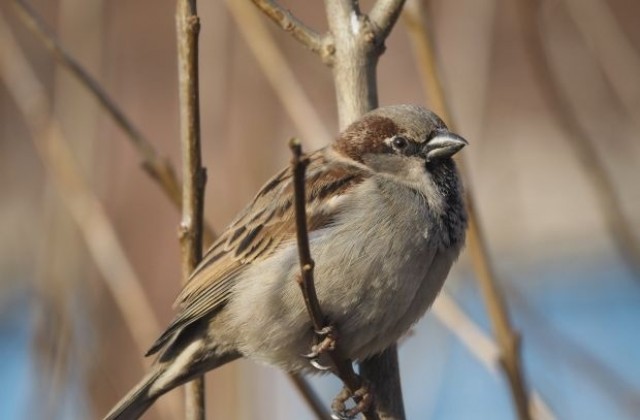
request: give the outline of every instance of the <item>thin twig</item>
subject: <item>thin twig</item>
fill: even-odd
[[[519,333],[515,331],[511,323],[507,307],[497,282],[495,273],[490,260],[483,230],[479,227],[479,221],[472,194],[467,193],[466,200],[469,217],[469,227],[467,237],[467,247],[473,264],[477,279],[487,306],[493,329],[500,347],[500,361],[509,382],[511,393],[518,416],[522,420],[527,420],[531,418],[529,407],[527,390],[521,366],[521,355],[520,349],[521,341]],[[406,11],[409,34],[412,38],[419,61],[421,72],[424,78],[427,94],[431,98],[434,111],[441,116],[450,127],[454,129],[449,106],[440,80],[433,49],[433,44],[427,24],[426,12],[421,1],[413,0],[410,7]],[[469,186],[469,176],[465,178]],[[464,166],[460,165],[463,172]]]
[[[331,325],[323,314],[318,300],[314,283],[314,262],[311,256],[307,227],[305,181],[305,173],[308,160],[302,153],[301,145],[297,139],[291,139],[290,146],[293,156],[291,164],[294,186],[294,199],[296,226],[296,234],[301,272],[298,280],[309,316],[316,332],[324,330]],[[353,395],[362,387],[363,381],[355,372],[351,361],[346,358],[341,354],[339,342],[336,338],[335,347],[327,349],[326,353],[331,360],[335,368],[335,373],[343,382]],[[363,415],[368,419],[379,419],[374,408],[375,400],[367,408]]]
[[[299,42],[314,53],[320,54],[323,46],[323,40],[321,36],[298,19],[288,10],[284,8],[276,2],[271,0],[252,0],[257,7],[283,30],[289,33]]]
[[[258,17],[258,13],[251,7],[240,1],[227,1],[227,6],[239,29],[247,42],[273,89],[285,108],[291,119],[301,133],[317,148],[324,146],[331,137],[301,85],[269,31]],[[327,414],[318,397],[305,379],[296,375],[290,375],[292,381],[318,419],[326,418]],[[311,401],[317,401],[313,405]]]
[[[0,74],[8,91],[13,97],[28,126],[34,146],[62,200],[69,210],[87,245],[89,252],[102,276],[106,285],[123,317],[140,354],[145,352],[149,342],[152,342],[160,327],[148,299],[131,263],[128,259],[104,208],[87,183],[68,143],[64,138],[61,128],[57,121],[51,117],[50,106],[45,89],[38,80],[33,70],[20,50],[13,36],[8,30],[9,27],[0,14]],[[170,412],[177,412],[176,401],[170,398],[166,404],[171,404]]]
[[[581,124],[571,102],[563,90],[560,80],[552,70],[550,59],[545,48],[543,37],[538,27],[537,12],[539,0],[521,0],[517,2],[521,28],[530,64],[533,69],[544,100],[550,110],[549,114],[553,117],[564,132],[564,137],[572,147],[584,173],[594,189],[607,228],[620,254],[634,273],[636,278],[640,280],[640,240],[634,236],[631,222],[623,210],[621,202],[616,193],[616,186],[609,175],[589,133]]]
[[[177,207],[182,207],[182,190],[177,178],[175,169],[168,159],[160,156],[152,145],[101,86],[88,72],[62,45],[53,33],[25,0],[13,0],[17,14],[26,27],[34,33],[61,66],[67,69],[97,100],[102,107],[125,133],[134,146],[141,158],[144,170],[157,182],[173,204]],[[205,228],[205,243],[211,243],[216,235],[212,228],[208,224]]]
[[[179,98],[180,102],[180,139],[182,151],[183,172],[182,219],[180,226],[180,241],[182,257],[182,276],[183,284],[187,283],[191,275],[202,258],[204,191],[206,180],[206,172],[202,166],[200,136],[199,88],[198,61],[198,41],[200,22],[197,13],[195,0],[177,0],[176,22],[178,53]],[[205,420],[205,400],[204,377],[201,376],[185,385],[185,419],[190,420]]]

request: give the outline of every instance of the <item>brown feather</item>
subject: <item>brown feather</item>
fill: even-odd
[[[220,309],[226,302],[234,286],[236,277],[241,274],[248,265],[256,261],[264,260],[274,253],[281,244],[288,243],[295,238],[295,223],[292,205],[293,201],[293,189],[291,171],[288,167],[266,183],[250,204],[224,232],[205,254],[203,260],[196,269],[176,300],[178,313],[171,324],[149,350],[146,355],[153,354],[162,349],[178,333],[185,327]],[[369,176],[365,169],[340,161],[333,161],[330,165],[325,158],[326,148],[309,155],[310,162],[307,170],[308,188],[306,192],[307,199],[308,228],[310,232],[329,226],[335,218],[335,209],[331,210],[316,204],[328,196],[344,194]]]

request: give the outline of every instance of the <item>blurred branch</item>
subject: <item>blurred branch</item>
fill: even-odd
[[[331,415],[325,407],[324,403],[318,396],[315,391],[308,382],[301,376],[297,374],[291,374],[287,375],[297,390],[298,390],[310,409],[317,419],[331,419]]]
[[[323,146],[333,138],[326,128],[311,102],[305,93],[298,79],[291,69],[281,51],[255,8],[246,1],[227,0],[226,3],[229,10],[236,23],[237,28],[241,33],[258,62],[270,84],[302,137],[308,141],[316,148]]]
[[[495,335],[500,347],[500,361],[509,382],[511,393],[518,416],[522,420],[531,419],[525,381],[521,366],[520,337],[511,324],[506,304],[497,283],[495,273],[490,260],[484,234],[480,226],[472,194],[467,193],[466,198],[469,215],[469,225],[467,237],[467,245],[479,285],[482,291]],[[439,76],[425,9],[422,2],[418,0],[412,0],[405,14],[409,34],[412,40],[427,94],[431,98],[434,111],[455,131],[450,111]],[[469,176],[465,177],[469,186]],[[461,170],[465,169],[461,164]]]
[[[351,361],[344,356],[340,350],[340,345],[332,326],[322,311],[317,296],[314,281],[314,268],[315,264],[311,256],[308,233],[306,209],[305,178],[306,168],[309,162],[307,157],[303,155],[300,143],[297,139],[291,139],[290,146],[293,157],[291,163],[291,170],[293,175],[296,236],[299,258],[299,262],[301,273],[297,280],[302,292],[307,310],[317,337],[326,336],[325,340],[331,340],[331,345],[326,347],[325,351],[335,367],[334,373],[340,378],[349,391],[357,405],[353,412],[346,411],[346,417],[352,417],[362,412],[366,419],[378,419],[374,406],[375,400],[364,400],[357,392],[363,388],[363,381],[355,372]],[[323,354],[319,351],[318,355]]]
[[[160,327],[133,267],[127,257],[104,208],[87,183],[73,155],[72,150],[63,136],[58,122],[51,117],[50,106],[44,88],[37,79],[34,72],[19,48],[4,19],[0,15],[0,74],[4,81],[6,88],[16,103],[26,122],[35,148],[64,203],[68,208],[86,243],[90,254],[99,270],[123,317],[140,354],[144,353],[149,342],[152,342]],[[176,412],[176,402],[170,398],[171,412]]]
[[[519,0],[517,3],[521,29],[530,63],[536,77],[540,90],[549,110],[549,115],[553,117],[564,132],[564,136],[572,147],[579,162],[583,166],[583,171],[593,188],[607,227],[617,249],[637,278],[640,279],[640,240],[633,235],[632,224],[624,213],[620,200],[616,193],[615,185],[605,168],[604,163],[594,145],[594,139],[590,138],[589,132],[582,127],[570,100],[564,92],[560,80],[554,73],[544,44],[544,40],[538,26],[538,0]]]
[[[179,231],[182,259],[182,280],[185,285],[202,258],[204,191],[206,181],[206,170],[202,167],[200,135],[199,85],[198,62],[198,41],[200,26],[195,0],[177,0],[176,24],[178,51],[178,66],[180,113],[180,123],[183,170],[182,219]],[[205,390],[204,377],[200,376],[185,385],[185,419],[190,420],[205,420]]]
[[[177,179],[175,169],[168,159],[159,156],[154,147],[142,134],[100,85],[64,48],[59,41],[33,9],[23,0],[12,0],[17,14],[26,27],[33,32],[57,61],[61,65],[68,70],[87,88],[100,104],[127,135],[128,139],[132,142],[142,160],[142,165],[145,170],[158,184],[176,207],[181,207],[182,194],[181,187]],[[205,226],[205,242],[210,243],[216,237],[212,227]]]
[[[252,0],[257,7],[283,30],[289,33],[298,41],[314,53],[320,54],[323,46],[323,41],[321,36],[296,18],[290,11],[279,5],[276,1],[268,0]]]
[[[433,305],[431,312],[439,319],[441,323],[451,331],[471,353],[475,357],[492,373],[496,374],[500,374],[500,349],[492,337],[486,335],[480,327],[467,315],[447,292],[443,291],[439,295]],[[531,396],[529,404],[529,409],[534,419],[539,420],[553,420],[556,418],[552,410],[535,390],[531,390]]]
[[[45,397],[31,414],[35,418],[42,418],[53,413],[59,413],[64,403],[65,390],[71,374],[71,370],[90,363],[81,351],[76,351],[79,346],[72,302],[77,296],[82,284],[77,277],[71,274],[76,268],[82,255],[79,248],[85,244],[80,245],[73,229],[77,229],[74,222],[56,195],[55,187],[51,182],[47,182],[44,188],[43,208],[44,226],[40,232],[42,239],[38,245],[36,260],[37,270],[35,296],[35,311],[33,331],[33,350],[38,356],[38,371],[41,379],[38,384],[39,392],[46,393]],[[66,250],[70,248],[74,255],[69,256]]]
[[[640,73],[640,55],[624,32],[607,2],[602,0],[564,0],[570,17],[575,23],[585,43],[592,51],[599,63],[607,80],[629,115],[635,121],[636,129],[640,128],[640,84],[638,80]]]

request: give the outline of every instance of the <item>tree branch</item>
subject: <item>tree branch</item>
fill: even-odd
[[[309,161],[302,153],[301,145],[297,139],[291,139],[290,146],[293,156],[291,164],[294,186],[294,198],[296,229],[296,235],[300,262],[301,274],[298,279],[308,313],[316,333],[332,327],[322,312],[317,296],[314,283],[314,262],[311,256],[308,234],[306,210],[305,173]],[[343,382],[353,396],[362,388],[363,382],[353,369],[352,362],[343,356],[340,350],[339,340],[336,338],[335,345],[326,351],[335,368],[335,373]],[[378,419],[374,406],[375,399],[363,413],[367,419]]]
[[[339,125],[343,129],[362,115],[378,106],[376,71],[377,63],[385,40],[376,36],[376,29],[367,17],[361,14],[357,2],[350,0],[325,0],[328,23],[334,47],[332,66],[338,111]]]
[[[25,26],[35,34],[60,65],[67,69],[96,99],[106,112],[125,133],[142,159],[142,166],[147,174],[158,183],[162,190],[176,207],[182,207],[182,188],[177,179],[176,172],[168,158],[159,156],[152,143],[148,141],[140,131],[116,104],[102,87],[72,56],[63,46],[34,10],[23,0],[13,0],[13,4],[18,15]],[[211,226],[205,225],[205,241],[208,243],[212,242],[216,235]]]
[[[186,283],[202,258],[202,240],[204,201],[204,189],[206,181],[206,173],[201,161],[198,58],[198,39],[200,27],[195,0],[177,0],[176,21],[178,52],[178,67],[180,110],[180,121],[183,169],[182,219],[180,226],[180,242],[182,254],[182,280]],[[205,410],[204,377],[202,376],[185,385],[185,419],[190,420],[205,420]]]
[[[333,51],[332,66],[338,111],[339,125],[343,129],[364,114],[378,106],[376,71],[378,60],[384,49],[384,42],[389,32],[377,31],[377,27],[365,16],[360,13],[357,0],[325,0],[329,28],[333,43]],[[397,362],[397,349],[393,346],[376,357],[363,361],[360,365],[360,371],[366,381],[371,384],[375,394],[377,415],[385,419],[404,419],[405,415],[403,407],[402,390],[400,384],[400,375]],[[385,19],[381,4],[376,11],[378,22],[389,22],[388,28],[390,32],[393,18]]]
[[[317,54],[321,53],[323,46],[323,40],[321,36],[296,18],[289,10],[285,9],[276,2],[271,0],[252,0],[255,5],[266,15],[283,30],[291,34],[294,38],[311,51]]]
[[[466,200],[469,217],[469,226],[467,236],[467,248],[470,254],[477,280],[481,289],[487,306],[493,329],[500,347],[500,361],[509,382],[511,393],[519,419],[527,420],[531,418],[526,387],[521,365],[520,347],[521,343],[520,336],[512,327],[505,301],[499,288],[489,256],[484,233],[480,228],[472,194],[467,193]],[[416,53],[418,57],[427,95],[432,99],[431,103],[434,110],[454,130],[454,125],[441,81],[440,80],[433,49],[433,42],[427,25],[426,12],[421,2],[414,0],[406,13],[409,33],[413,40]],[[464,175],[464,165],[459,161],[461,170]],[[466,176],[467,185],[470,185],[468,176]]]
[[[369,17],[378,30],[378,37],[385,40],[393,28],[404,6],[405,0],[377,0],[370,12]]]

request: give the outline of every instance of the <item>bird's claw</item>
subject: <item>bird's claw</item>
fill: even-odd
[[[323,371],[327,371],[331,369],[331,367],[330,366],[322,365],[319,360],[319,358],[312,358],[309,363],[315,368],[318,370]]]
[[[310,360],[310,364],[317,369],[322,371],[329,370],[330,368],[319,363],[320,356],[328,351],[334,350],[336,346],[336,329],[330,325],[314,332],[321,341],[311,347],[311,352],[301,356]]]
[[[354,394],[346,387],[336,396],[332,404],[332,412],[331,417],[335,420],[352,420],[359,414],[366,411],[370,408],[372,401],[372,396],[367,385],[362,385]],[[346,408],[346,403],[349,399],[353,399],[355,406],[351,408]]]

